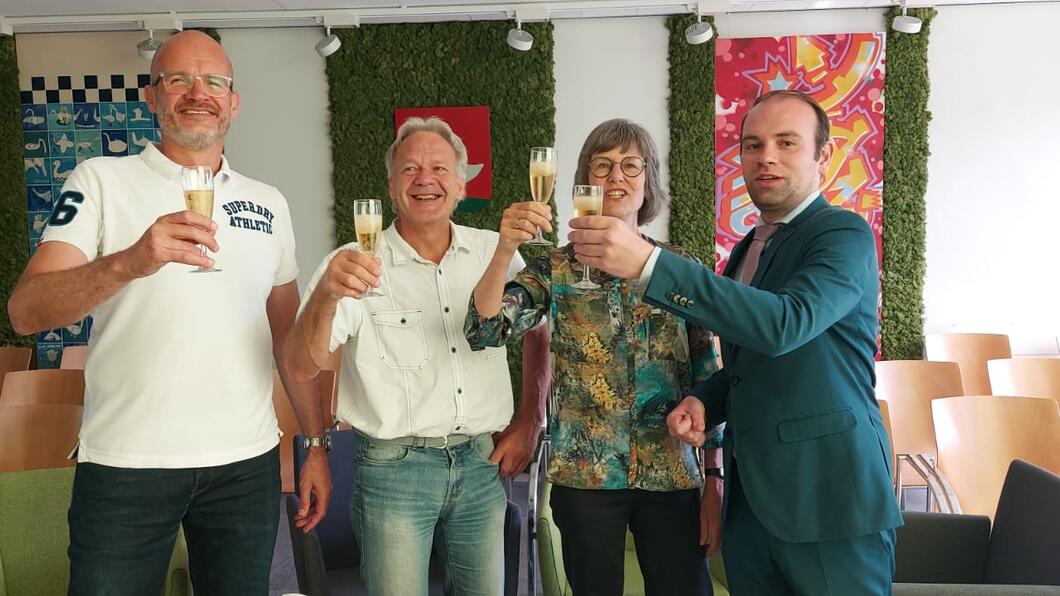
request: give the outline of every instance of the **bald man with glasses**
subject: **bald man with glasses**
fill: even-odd
[[[225,136],[241,102],[233,88],[231,63],[218,43],[199,31],[176,34],[156,53],[145,100],[161,126],[161,144],[149,144],[140,155],[89,159],[78,166],[63,187],[40,244],[13,292],[8,308],[13,328],[26,334],[69,325],[91,314],[94,322],[86,371],[85,404],[70,513],[70,595],[161,594],[178,529],[183,528],[189,548],[191,578],[196,595],[266,594],[279,516],[279,431],[271,400],[274,359],[307,439],[309,455],[301,474],[298,526],[308,532],[323,518],[332,491],[316,382],[291,382],[283,365],[282,348],[299,303],[293,232],[287,202],[278,190],[234,172],[222,154]],[[186,210],[180,177],[185,166],[204,166],[213,172],[214,218]],[[193,267],[212,267],[216,262],[198,247],[205,245],[224,271],[190,276]]]

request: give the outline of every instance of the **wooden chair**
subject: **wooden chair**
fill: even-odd
[[[78,405],[54,404],[38,404],[0,407],[0,473],[72,466],[77,462],[67,458],[77,444],[83,408]]]
[[[1012,358],[992,360],[988,362],[988,367],[991,385],[997,394],[1049,398],[1060,401],[1060,358]]]
[[[1021,459],[1042,467],[1055,474],[1060,474],[1060,405],[1053,399],[1014,397],[966,396],[933,400],[931,404],[938,448],[938,467],[952,486],[960,505],[960,513],[985,515],[993,518],[1007,470],[1014,459]]]
[[[930,403],[937,398],[964,395],[959,364],[951,362],[935,362],[920,360],[896,360],[876,362],[876,397],[888,403],[892,435],[892,444],[898,463],[895,480],[897,497],[904,502],[902,491],[905,486],[928,486],[928,510],[932,510],[932,500],[944,505],[941,493],[945,488],[934,483],[933,473],[937,452]]]
[[[0,382],[7,372],[18,371],[24,371],[30,368],[34,352],[32,348],[11,346],[4,346],[0,348]]]
[[[292,440],[297,435],[301,434],[301,428],[293,407],[280,379],[278,371],[274,369],[273,380],[273,404],[279,428],[283,434],[280,443],[280,459],[282,492],[287,493],[295,492],[294,450]],[[333,371],[322,370],[318,376],[320,387],[319,398],[321,403],[324,428],[330,428],[333,424],[332,408],[335,382],[335,376]]]
[[[52,404],[83,405],[85,390],[84,370],[39,369],[7,373],[0,394],[0,407],[5,406],[40,404]]]
[[[927,360],[956,362],[960,364],[964,392],[968,395],[990,395],[992,392],[986,362],[993,359],[1012,358],[1010,341],[1008,335],[992,334],[955,334],[929,334],[925,338],[925,356]]]
[[[84,370],[88,355],[88,345],[75,345],[64,347],[60,362],[60,369],[75,369]]]

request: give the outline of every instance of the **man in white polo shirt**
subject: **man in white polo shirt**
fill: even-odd
[[[330,352],[343,345],[338,415],[358,431],[358,462],[351,516],[362,550],[361,571],[369,596],[427,594],[428,562],[436,529],[441,537],[450,594],[498,595],[503,591],[503,524],[507,500],[498,475],[521,472],[535,447],[543,415],[543,394],[548,382],[547,339],[542,324],[524,347],[524,392],[519,415],[512,421],[513,400],[504,347],[472,352],[462,332],[471,292],[493,256],[499,234],[453,224],[449,217],[464,195],[467,154],[462,140],[442,120],[413,118],[402,125],[386,156],[390,197],[398,219],[383,232],[376,260],[359,252],[353,242],[326,256],[306,289],[299,318],[288,337],[285,353],[292,376],[313,379]],[[384,296],[364,295],[369,286],[382,287]],[[523,267],[517,254],[511,275]]]
[[[87,366],[84,412],[70,514],[71,595],[160,594],[178,527],[183,526],[189,547],[191,578],[197,595],[266,594],[279,514],[278,429],[271,402],[273,359],[282,366],[282,346],[298,305],[294,239],[286,200],[276,189],[235,173],[222,155],[224,136],[239,107],[239,95],[233,90],[231,65],[220,45],[201,32],[189,31],[173,36],[157,53],[151,68],[152,84],[145,89],[148,104],[161,123],[162,141],[136,156],[93,158],[78,166],[63,188],[41,243],[12,295],[8,308],[13,326],[23,334],[63,326],[94,314]],[[285,383],[305,435],[320,438],[304,469],[300,489],[304,503],[316,502],[302,511],[298,524],[311,529],[324,516],[331,488],[323,440],[322,417],[314,383]],[[180,172],[184,164],[212,167],[215,180],[215,221],[184,209]],[[194,266],[213,266],[214,259],[200,255],[197,244],[207,245],[223,272],[190,275]]]

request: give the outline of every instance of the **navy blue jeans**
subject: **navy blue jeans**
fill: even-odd
[[[127,469],[84,463],[77,465],[69,514],[71,578],[69,596],[140,596],[161,594],[179,525],[183,524],[188,545],[191,579],[196,596],[260,596],[268,594],[270,569],[278,523],[280,488],[278,447],[258,457],[216,467],[177,469]]]

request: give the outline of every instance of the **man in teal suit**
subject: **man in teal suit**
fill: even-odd
[[[902,523],[890,480],[888,440],[873,393],[877,330],[878,269],[873,235],[863,218],[828,204],[818,190],[831,154],[828,117],[813,99],[799,92],[779,91],[760,96],[746,116],[741,131],[741,159],[745,182],[764,223],[735,247],[723,276],[715,275],[710,269],[652,248],[633,232],[627,234],[603,216],[573,219],[571,237],[581,262],[643,284],[646,301],[717,332],[721,338],[724,368],[698,387],[668,417],[671,433],[692,444],[701,444],[706,426],[728,422],[725,443],[726,484],[723,549],[730,587],[737,594],[890,594],[894,562],[894,528]]]

